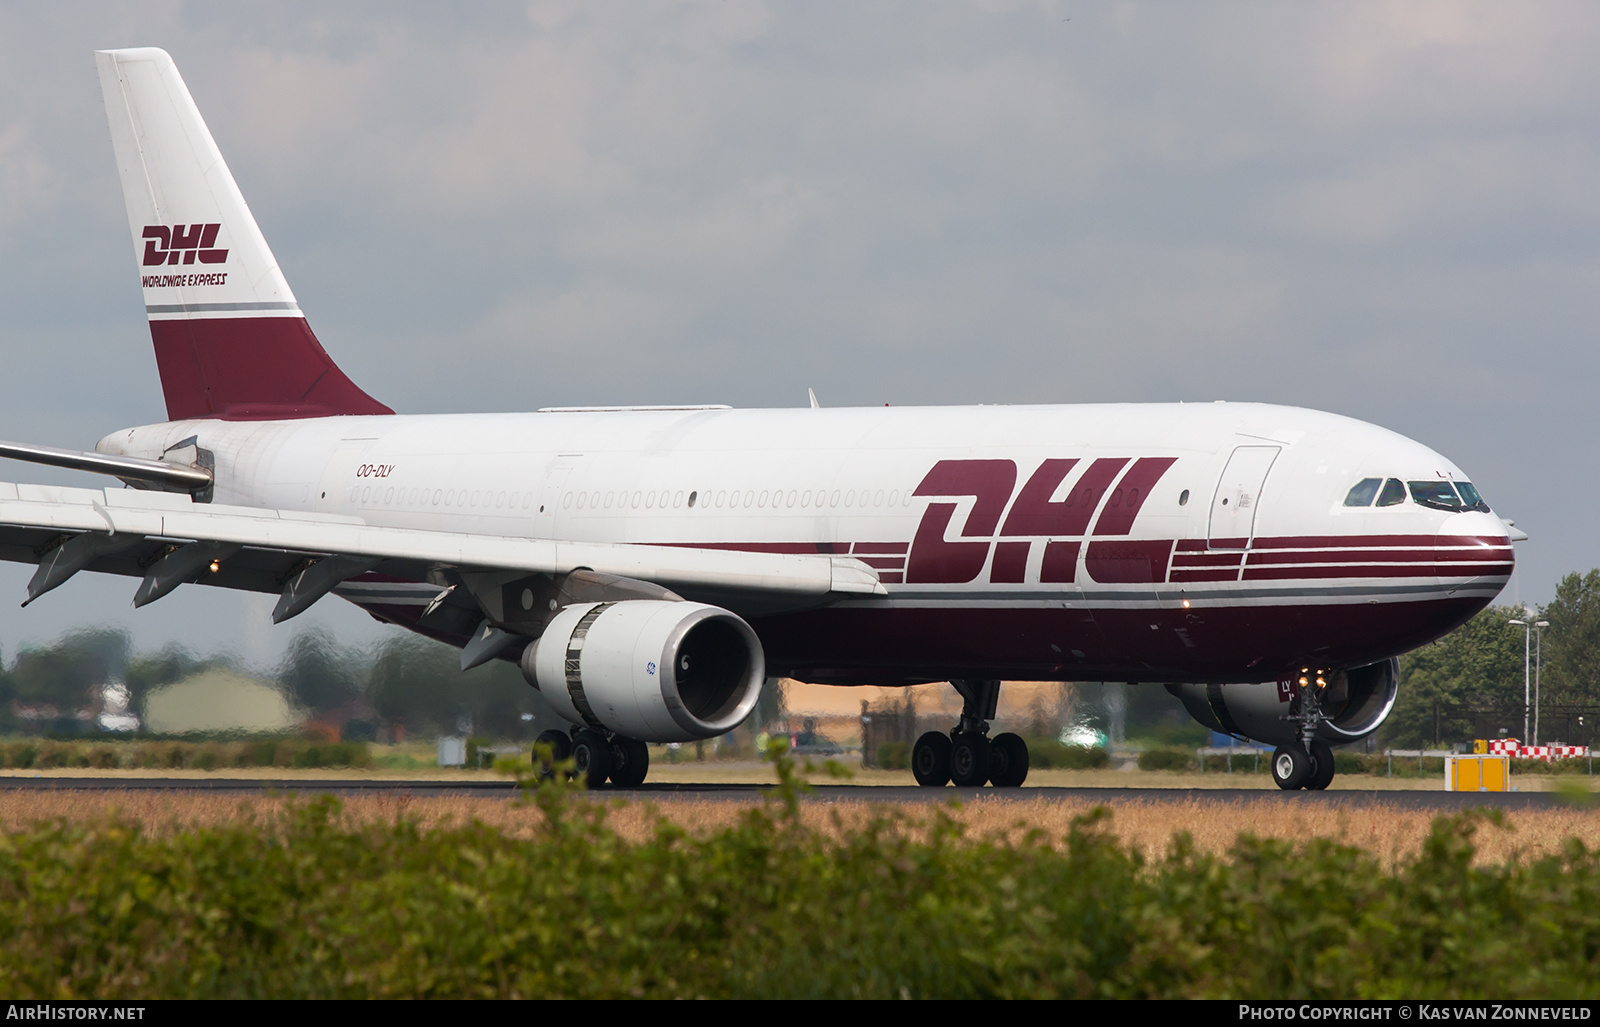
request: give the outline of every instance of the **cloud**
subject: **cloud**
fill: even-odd
[[[0,68],[0,409],[0,437],[83,445],[118,426],[161,416],[90,49],[154,43],[173,52],[305,309],[340,364],[373,393],[409,411],[482,410],[597,402],[707,401],[795,405],[813,385],[827,404],[1232,398],[1304,403],[1371,419],[1434,445],[1522,507],[1519,521],[1536,533],[1519,576],[1529,596],[1600,557],[1586,513],[1600,503],[1599,477],[1554,455],[1596,434],[1597,204],[1600,10],[1578,3],[1105,4],[543,3],[492,5],[81,5],[0,10],[0,36],[17,42]],[[1552,479],[1571,483],[1563,502],[1541,499]]]

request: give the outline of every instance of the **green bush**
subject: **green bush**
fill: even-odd
[[[50,768],[73,767],[107,769],[126,767],[154,769],[193,769],[212,770],[222,766],[244,767],[370,767],[374,763],[370,747],[364,742],[317,743],[292,739],[262,739],[246,741],[210,741],[202,743],[175,740],[114,741],[84,739],[13,742],[0,746],[0,764],[14,768]]]
[[[34,767],[38,759],[39,749],[36,744],[29,742],[19,742],[8,747],[6,753],[6,766],[13,768],[25,769]]]
[[[56,742],[47,742],[40,748],[35,766],[45,769],[63,768],[69,765],[71,752],[70,747]]]
[[[1202,854],[1180,833],[1159,859],[1147,859],[1107,833],[1105,809],[1076,820],[1064,838],[971,839],[940,809],[931,810],[928,831],[902,831],[888,812],[860,826],[813,831],[800,820],[793,783],[730,827],[695,836],[665,824],[634,842],[608,827],[606,803],[585,801],[553,781],[536,794],[543,814],[531,839],[475,823],[426,829],[412,819],[379,824],[345,820],[331,798],[214,827],[147,833],[129,822],[41,823],[0,838],[0,991],[48,999],[481,997],[1044,998],[1592,998],[1600,993],[1600,856],[1571,841],[1560,857],[1477,866],[1473,839],[1486,817],[1439,818],[1415,856],[1379,855],[1324,839],[1298,844],[1243,836],[1223,855]],[[1268,951],[1317,953],[1317,959],[1263,959]]]
[[[1159,770],[1170,771],[1181,771],[1189,769],[1195,758],[1192,754],[1181,750],[1171,749],[1151,749],[1140,754],[1138,758],[1138,766],[1140,770],[1155,771]]]
[[[1517,758],[1510,760],[1511,773],[1516,774],[1549,775],[1584,775],[1589,773],[1589,760],[1585,758],[1570,758],[1555,760],[1548,762],[1536,759]]]
[[[1423,758],[1398,756],[1389,757],[1380,752],[1371,757],[1372,773],[1399,778],[1443,778],[1444,761],[1442,757],[1429,757]]]
[[[910,770],[910,764],[911,744],[906,742],[884,742],[877,746],[875,754],[875,763],[878,768],[886,770]]]
[[[1204,757],[1204,769],[1206,773],[1270,773],[1270,754],[1263,754],[1259,757],[1253,753],[1236,753],[1228,755],[1217,755]],[[1231,772],[1229,765],[1231,761]]]
[[[1098,747],[1072,746],[1063,745],[1052,739],[1028,739],[1030,767],[1075,770],[1104,768],[1110,764],[1110,757],[1106,750]]]
[[[1373,769],[1373,759],[1365,754],[1354,752],[1336,750],[1334,754],[1335,770],[1337,774],[1348,774],[1371,773]]]

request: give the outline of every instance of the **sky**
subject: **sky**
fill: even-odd
[[[172,53],[314,329],[343,369],[368,392],[402,412],[525,410],[554,405],[717,402],[743,406],[839,405],[1248,400],[1317,407],[1375,422],[1430,445],[1467,470],[1489,503],[1529,533],[1503,601],[1548,602],[1563,574],[1600,566],[1596,328],[1600,305],[1600,5],[1577,3],[1279,3],[593,2],[520,4],[190,3],[4,5],[0,17],[0,438],[87,449],[108,431],[165,417],[91,50],[156,45]],[[131,581],[83,575],[26,609],[0,613],[0,654],[80,625],[125,626],[142,649],[176,640],[265,664],[307,625],[364,645],[392,632],[332,598],[286,626],[269,626],[272,599],[191,588],[134,612]],[[6,463],[0,478],[98,485],[89,477]],[[30,568],[0,567],[0,595],[21,599]]]

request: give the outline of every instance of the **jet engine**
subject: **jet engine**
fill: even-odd
[[[1275,682],[1216,685],[1168,684],[1167,689],[1179,698],[1194,719],[1213,730],[1277,746],[1299,742],[1300,725],[1284,716],[1298,711],[1297,690],[1285,683]],[[1399,670],[1398,660],[1394,658],[1367,666],[1324,674],[1320,707],[1325,716],[1317,726],[1317,737],[1333,746],[1360,740],[1373,732],[1385,721],[1397,698]]]
[[[523,654],[520,669],[561,717],[633,739],[656,742],[689,741],[720,735],[739,725],[756,706],[765,679],[765,660],[760,641],[745,620],[720,607],[685,601],[628,600],[573,604],[562,609]]]

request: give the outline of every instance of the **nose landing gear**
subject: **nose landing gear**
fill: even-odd
[[[927,732],[915,742],[912,754],[912,770],[917,782],[924,787],[941,787],[952,782],[960,787],[980,787],[989,782],[999,787],[1018,787],[1025,781],[1029,767],[1027,746],[1021,736],[1005,732],[991,740],[988,736],[989,721],[995,716],[1000,684],[998,680],[953,680],[951,684],[963,698],[963,710],[957,725],[948,735],[938,732]]]
[[[1334,758],[1330,745],[1315,737],[1321,723],[1329,719],[1320,706],[1322,697],[1332,675],[1324,671],[1304,668],[1298,680],[1298,701],[1282,719],[1298,724],[1300,740],[1276,748],[1271,764],[1274,781],[1280,789],[1289,790],[1305,789],[1322,790],[1327,788],[1335,776]]]

